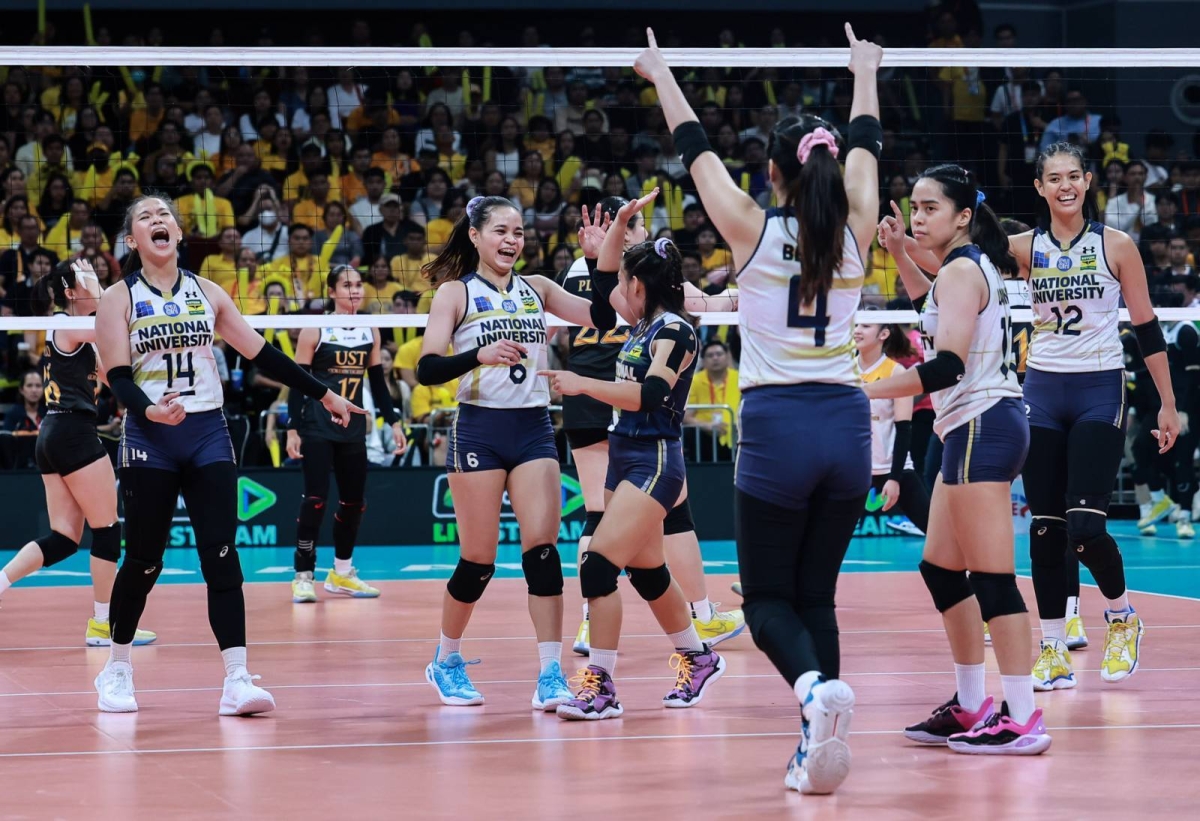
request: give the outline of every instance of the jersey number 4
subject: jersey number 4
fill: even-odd
[[[814,333],[813,345],[822,348],[825,344],[825,330],[831,321],[827,313],[828,305],[827,294],[819,293],[811,306],[813,310],[811,314],[805,313],[804,309],[809,306],[802,305],[800,297],[801,285],[801,277],[797,275],[790,278],[789,289],[787,323],[788,327],[813,329]]]
[[[176,380],[186,380],[188,389],[194,388],[196,375],[193,364],[193,351],[166,353],[163,356],[167,375],[167,389],[172,391]]]

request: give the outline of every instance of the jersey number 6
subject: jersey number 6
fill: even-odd
[[[790,278],[789,287],[787,326],[798,328],[810,328],[814,330],[814,346],[822,348],[825,344],[825,329],[829,326],[830,318],[827,314],[827,306],[828,302],[826,293],[818,293],[813,308],[813,314],[805,314],[800,300],[801,280],[800,274]]]

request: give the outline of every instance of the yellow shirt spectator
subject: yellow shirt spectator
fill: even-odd
[[[708,372],[702,368],[697,371],[690,388],[688,405],[728,405],[733,412],[721,410],[694,410],[694,421],[701,425],[710,425],[719,420],[726,424],[727,429],[719,438],[719,443],[728,447],[732,444],[732,431],[741,401],[741,395],[738,385],[738,370],[728,367],[723,385],[714,385]]]
[[[182,222],[181,226],[186,236],[197,232],[199,226],[199,235],[210,238],[217,237],[224,228],[235,227],[235,217],[232,204],[228,199],[212,195],[212,211],[207,210],[206,198],[199,194],[183,195],[176,202]]]
[[[435,259],[434,254],[426,253],[420,257],[415,259],[407,254],[403,254],[395,257],[391,261],[391,278],[401,285],[401,290],[411,291],[419,294],[432,289],[432,284],[425,278],[421,272],[422,267]]]
[[[419,385],[413,390],[411,402],[412,417],[414,422],[426,422],[434,411],[451,409],[458,406],[456,399],[458,380],[456,379],[443,385],[431,386]]]
[[[451,220],[440,217],[429,222],[426,227],[427,242],[431,254],[439,253],[446,243],[455,226]]]
[[[323,229],[325,225],[323,216],[325,204],[318,204],[310,199],[301,199],[294,207],[291,222],[310,226],[314,231]],[[333,200],[331,196],[326,200],[326,204]]]
[[[727,268],[732,274],[733,264],[732,255],[727,249],[718,247],[713,249],[711,253],[706,256],[701,257],[702,266],[706,272],[721,268]]]
[[[199,275],[214,282],[227,292],[231,292],[237,281],[237,267],[236,260],[232,258],[227,258],[222,254],[214,254],[206,257],[201,264]]]
[[[311,254],[303,258],[298,258],[288,255],[261,267],[263,279],[274,276],[286,284],[287,298],[296,303],[323,298],[328,271],[317,256]],[[294,304],[293,309],[300,306]]]
[[[381,287],[371,283],[363,283],[363,304],[371,314],[390,313],[394,295],[404,289],[400,283],[389,279]]]
[[[300,168],[285,179],[283,187],[283,199],[285,203],[292,202],[307,196],[308,178],[304,169]],[[330,189],[327,200],[334,201],[341,201],[341,175],[329,174]]]
[[[456,182],[463,179],[465,175],[466,158],[463,154],[454,153],[450,155],[439,154],[438,165],[443,170],[450,176],[452,183]]]
[[[983,122],[986,116],[987,106],[986,90],[980,77],[978,68],[952,67],[944,67],[938,73],[939,80],[951,85],[952,112],[953,120],[961,122]]]
[[[382,168],[390,180],[396,180],[410,172],[411,156],[398,152],[393,156],[380,151],[372,155],[371,166]]]

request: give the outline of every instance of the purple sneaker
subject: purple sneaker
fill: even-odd
[[[1003,702],[1000,712],[993,713],[981,727],[950,736],[947,743],[953,752],[968,754],[1022,755],[1039,755],[1051,746],[1051,737],[1046,730],[1041,709],[1036,709],[1024,725],[1018,724],[1010,717],[1007,704]]]
[[[567,720],[597,720],[621,717],[624,709],[616,697],[614,682],[608,672],[597,666],[589,665],[572,678],[571,683],[577,685],[579,689],[575,697],[557,707],[556,712],[558,717]]]
[[[671,668],[677,671],[677,679],[674,689],[663,698],[664,707],[675,708],[688,708],[700,703],[709,685],[721,677],[726,668],[726,661],[710,648],[706,646],[705,651],[686,651],[674,654],[670,660]]]

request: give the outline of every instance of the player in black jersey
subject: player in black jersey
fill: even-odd
[[[613,420],[613,409],[588,395],[562,396],[563,425],[577,470],[585,502],[586,521],[579,545],[579,556],[588,550],[589,542],[604,513],[604,483],[609,464],[608,429]],[[698,633],[711,646],[739,635],[746,627],[741,610],[723,612],[708,598],[700,549],[685,488],[684,496],[664,521],[665,552],[672,571],[689,601]],[[613,382],[618,354],[629,336],[630,325],[619,316],[617,326],[608,331],[571,327],[567,370],[580,376]],[[594,215],[585,214],[580,233],[581,246],[585,254],[560,275],[560,284],[570,293],[590,299],[592,284],[589,268],[598,252],[597,240],[605,235],[599,226],[612,219],[629,200],[619,197],[607,197],[599,202]],[[644,217],[640,211],[632,216],[625,231],[624,247],[626,251],[647,239]],[[582,620],[572,649],[585,656],[589,651],[588,605],[585,601]],[[689,310],[702,311],[708,308],[701,293],[687,289]]]
[[[368,461],[366,448],[367,426],[374,421],[355,416],[347,427],[335,424],[325,410],[297,391],[289,393],[287,452],[292,459],[303,459],[304,493],[297,522],[297,545],[294,560],[296,574],[292,583],[293,603],[315,602],[317,598],[313,585],[316,557],[315,542],[324,516],[331,469],[337,480],[339,499],[333,527],[335,561],[324,583],[325,591],[361,598],[376,598],[380,591],[359,579],[351,561],[359,524],[366,507],[364,497]],[[325,327],[302,329],[297,345],[296,361],[326,387],[356,405],[362,406],[364,382],[368,382],[375,404],[386,423],[392,426],[398,455],[407,447],[401,418],[393,407],[380,362],[381,337],[378,329]],[[327,290],[333,305],[333,317],[355,315],[363,304],[363,282],[358,271],[347,265],[336,266],[327,277]]]
[[[35,454],[45,487],[51,533],[25,545],[0,573],[0,594],[13,583],[43,567],[60,562],[77,552],[85,520],[93,532],[90,566],[94,592],[94,614],[88,624],[84,642],[91,647],[110,645],[109,608],[121,545],[114,471],[97,434],[98,359],[94,346],[95,330],[57,330],[48,331],[43,367],[45,417],[39,432]],[[88,262],[63,263],[35,284],[32,295],[34,315],[45,316],[53,305],[56,316],[87,316],[94,313],[101,294],[98,278]],[[136,630],[134,644],[145,645],[158,638],[152,631]]]

